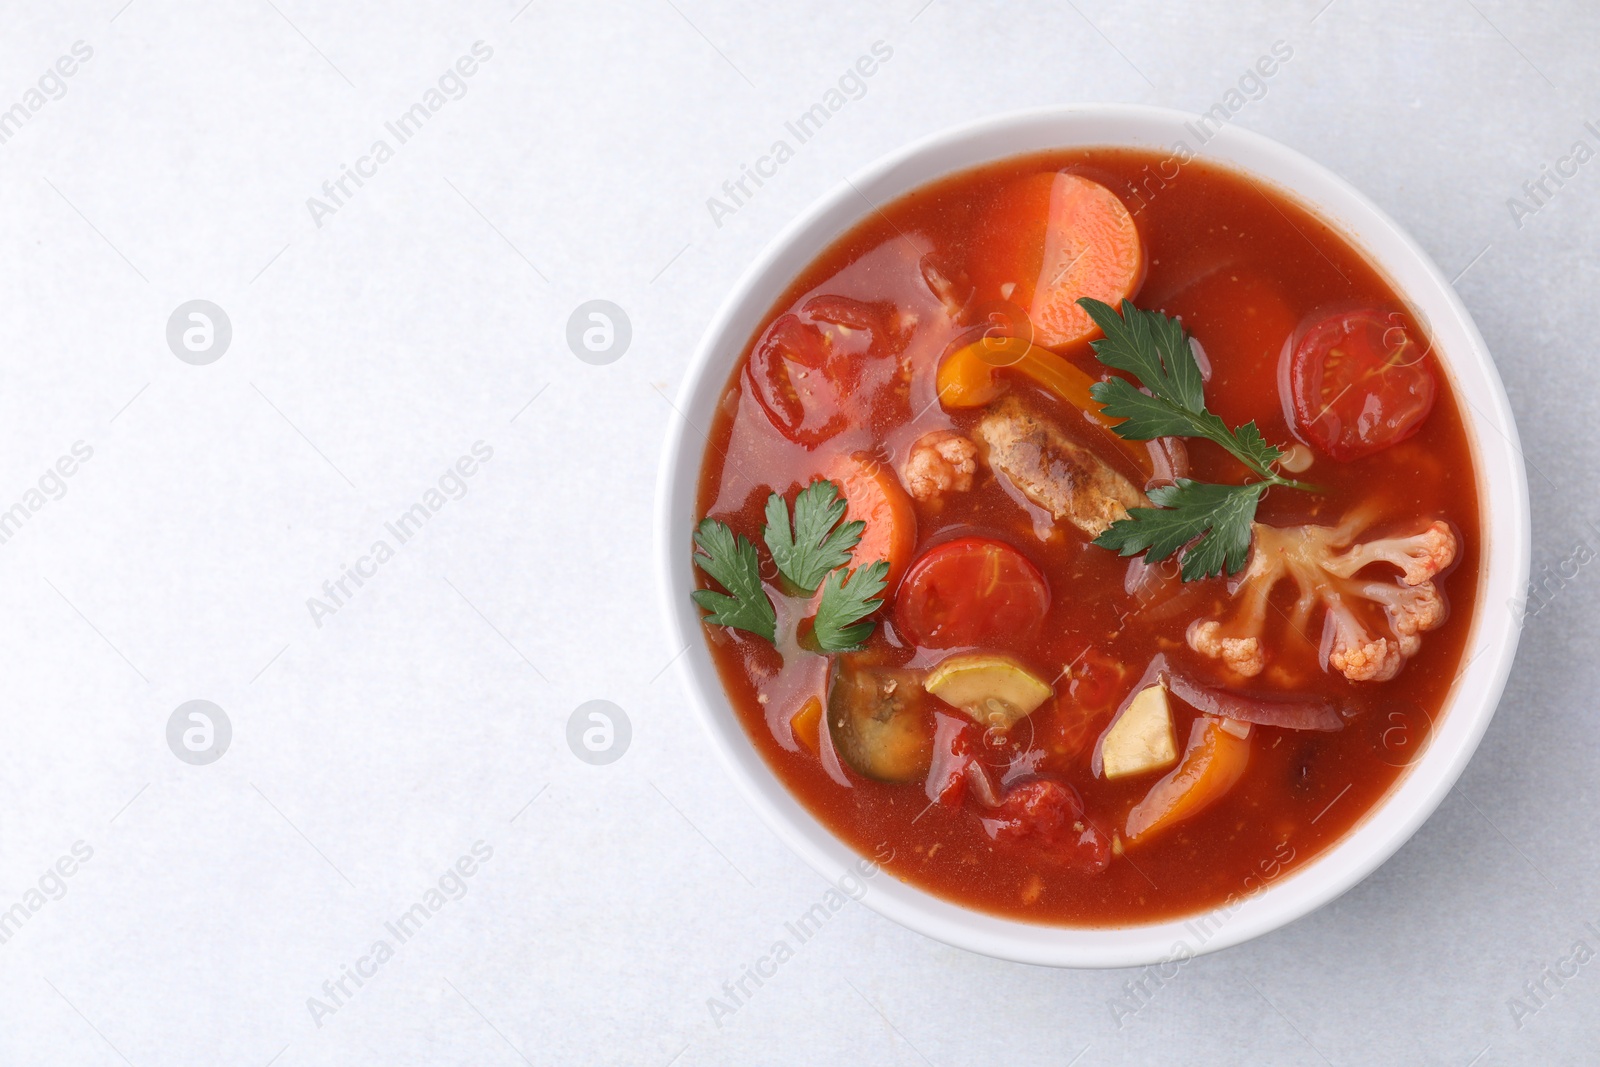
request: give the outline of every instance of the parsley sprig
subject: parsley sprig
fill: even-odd
[[[763,537],[786,592],[807,598],[822,590],[813,622],[813,641],[823,653],[857,650],[876,626],[868,618],[881,607],[889,566],[883,559],[851,571],[848,564],[866,525],[861,521],[841,522],[848,506],[834,482],[818,478],[797,495],[792,513],[781,494],[772,493],[766,502]],[[691,595],[697,604],[709,612],[704,621],[750,632],[777,644],[775,609],[761,581],[759,556],[753,543],[718,520],[707,518],[696,527],[694,563],[728,592],[697,588]]]
[[[792,529],[789,508],[782,497],[774,492],[768,499],[765,510],[766,524],[763,537],[780,573],[800,595],[811,596],[829,573],[849,561],[866,525],[860,520],[839,524],[846,511],[846,504],[832,481],[816,480],[798,494],[795,503]]]
[[[1170,435],[1213,441],[1261,478],[1239,485],[1205,483],[1186,478],[1148,492],[1156,508],[1129,508],[1129,518],[1114,522],[1092,542],[1128,557],[1146,551],[1148,560],[1159,561],[1179,552],[1183,581],[1239,572],[1246,562],[1251,544],[1251,528],[1261,497],[1273,486],[1314,491],[1315,487],[1280,475],[1275,468],[1284,451],[1266,442],[1253,420],[1233,429],[1206,408],[1203,379],[1188,336],[1178,320],[1122,302],[1121,312],[1098,300],[1082,297],[1078,303],[1106,335],[1091,344],[1096,356],[1106,366],[1133,375],[1139,386],[1121,377],[1096,383],[1089,390],[1106,415],[1123,420],[1113,430],[1125,440],[1149,440]]]
[[[844,567],[836,569],[827,576],[823,586],[823,594],[814,623],[814,637],[818,646],[826,651],[846,651],[858,648],[873,631],[875,623],[864,620],[880,607],[881,599],[877,599],[886,587],[889,565],[886,560],[878,560],[847,575]]]
[[[695,602],[710,613],[705,617],[708,622],[753,633],[775,642],[776,618],[774,607],[761,586],[759,561],[754,544],[742,535],[736,537],[725,523],[707,518],[697,526],[694,538],[696,549],[694,560],[697,565],[726,589],[726,594],[704,588],[694,590],[691,595]]]

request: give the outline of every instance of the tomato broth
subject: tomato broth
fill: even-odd
[[[1277,191],[1229,170],[1194,160],[1166,180],[1157,155],[1122,148],[1050,152],[993,163],[922,187],[867,215],[801,273],[751,338],[709,430],[696,512],[751,540],[777,621],[775,641],[708,621],[704,633],[733,708],[773,773],[833,833],[904,881],[960,905],[1027,921],[1078,927],[1166,920],[1235,902],[1320,854],[1369,814],[1423,748],[1463,664],[1480,567],[1479,495],[1463,413],[1425,330],[1402,298],[1337,231]],[[1251,420],[1300,467],[1262,495],[1255,521],[1288,534],[1256,533],[1252,566],[1271,544],[1306,546],[1308,530],[1361,520],[1339,551],[1381,541],[1348,580],[1327,576],[1333,554],[1310,557],[1318,584],[1267,583],[1253,630],[1238,586],[1248,572],[1180,581],[1177,560],[1118,555],[1040,503],[1049,493],[997,468],[1010,442],[1044,426],[1105,483],[1150,493],[1166,481],[1156,447],[1123,441],[1028,373],[997,369],[1004,391],[989,403],[958,408],[940,388],[941,365],[988,333],[1105,382],[1115,376],[1075,331],[1070,300],[1100,277],[1124,288],[1135,306],[1175,318],[1193,339],[1207,408],[1231,428]],[[890,581],[859,652],[825,654],[805,635],[819,603],[786,587],[762,538],[771,493],[788,503],[817,478],[834,478],[865,530],[851,567],[886,552]],[[917,691],[916,709],[864,723],[906,728],[863,757],[834,712],[852,663],[870,671],[879,695]],[[1207,439],[1168,440],[1165,473],[1228,486],[1251,479],[1246,465]],[[935,694],[967,693],[938,669],[963,654],[979,683],[1001,671],[1007,722],[963,712]],[[1129,218],[1092,268],[1050,266],[1056,225],[1101,239],[1097,211]],[[1164,687],[1142,747],[1112,750],[1112,730],[1152,685]],[[1334,714],[1316,730],[1242,719],[1252,701]],[[1424,578],[1401,577],[1387,538],[1450,545],[1429,557]],[[1221,653],[1205,642],[1203,623],[1213,619],[1242,642]],[[1115,200],[1081,208],[1063,173]],[[1332,616],[1343,608],[1374,642],[1339,633]],[[923,459],[943,480],[933,492],[912,475]],[[1225,780],[1214,742],[1239,755]],[[1430,616],[1405,615],[1425,585]],[[726,586],[697,572],[702,589]],[[903,551],[882,532],[894,523]]]

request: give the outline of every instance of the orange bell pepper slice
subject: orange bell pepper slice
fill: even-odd
[[[986,336],[949,354],[939,366],[936,382],[939,399],[946,408],[968,408],[986,405],[1002,394],[1008,386],[996,373],[1002,370],[1020,372],[1078,410],[1130,456],[1147,477],[1153,470],[1152,460],[1143,442],[1125,440],[1112,429],[1123,420],[1107,417],[1089,391],[1096,380],[1060,355],[1020,338]]]
[[[1147,840],[1175,824],[1198,814],[1221,797],[1240,779],[1248,765],[1251,747],[1251,728],[1249,724],[1202,715],[1194,723],[1184,755],[1179,765],[1153,785],[1145,797],[1129,813],[1123,835],[1124,843],[1131,845]]]
[[[814,755],[820,751],[820,727],[822,716],[822,705],[819,697],[813,696],[808,698],[790,720],[791,729],[795,739]]]

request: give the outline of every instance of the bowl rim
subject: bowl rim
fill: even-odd
[[[1293,871],[1212,909],[1148,923],[1093,928],[1036,924],[965,907],[894,879],[877,881],[860,900],[891,920],[939,941],[996,958],[1031,964],[1076,967],[1140,966],[1190,958],[1261,936],[1313,912],[1358,884],[1409,840],[1455,786],[1494,715],[1517,649],[1531,554],[1528,491],[1515,422],[1493,358],[1451,284],[1414,240],[1366,196],[1325,167],[1275,140],[1229,123],[1204,140],[1194,156],[1265,181],[1309,210],[1357,248],[1426,321],[1463,413],[1478,475],[1482,563],[1468,657],[1421,752],[1351,829]],[[770,239],[723,299],[685,369],[658,468],[655,536],[658,601],[686,694],[724,768],[770,829],[825,879],[836,883],[857,867],[859,856],[796,800],[749,739],[721,686],[688,591],[694,587],[690,537],[707,430],[694,417],[709,418],[751,334],[801,268],[877,205],[934,180],[997,160],[1055,148],[1118,147],[1176,149],[1150,133],[1173,135],[1202,117],[1174,109],[1128,104],[1076,104],[1027,109],[982,118],[924,136],[871,162],[819,197]],[[907,175],[953,154],[965,160]],[[1092,136],[1103,127],[1123,136]],[[1505,616],[1492,609],[1504,598]]]

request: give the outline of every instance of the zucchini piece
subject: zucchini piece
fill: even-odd
[[[1010,657],[984,653],[962,653],[945,658],[928,676],[923,688],[935,697],[963,711],[981,726],[1007,729],[1035,710],[1053,695],[1052,688]]]
[[[1159,681],[1139,691],[1103,735],[1094,761],[1095,767],[1108,780],[1152,772],[1171,766],[1177,759],[1170,709],[1165,686]]]

